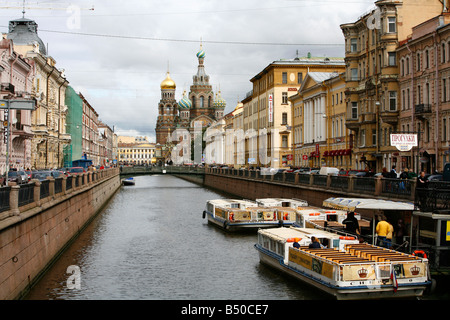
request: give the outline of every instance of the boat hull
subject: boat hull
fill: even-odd
[[[395,292],[392,285],[365,286],[347,287],[341,287],[326,283],[322,279],[316,278],[305,270],[304,271],[293,268],[284,263],[283,258],[261,247],[260,245],[256,244],[255,247],[259,253],[260,263],[278,270],[309,285],[318,289],[334,297],[338,300],[356,300],[379,299],[393,299],[418,297],[422,296],[430,282],[426,282],[419,284],[399,286]]]

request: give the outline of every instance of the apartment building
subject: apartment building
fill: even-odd
[[[292,146],[293,141],[292,124],[292,107],[289,98],[297,93],[303,82],[307,72],[343,72],[345,68],[344,58],[313,57],[309,54],[305,57],[297,57],[293,59],[276,60],[271,63],[251,79],[253,86],[252,95],[243,112],[243,122],[248,130],[253,128],[261,138],[261,130],[267,130],[267,143],[260,144],[260,139],[257,140],[257,150],[268,156],[264,164],[259,157],[255,158],[255,165],[265,165],[278,168],[294,165],[294,158]],[[248,139],[246,145],[248,149]]]
[[[429,173],[436,171],[442,172],[445,163],[450,161],[450,133],[449,129],[450,117],[450,15],[447,11],[424,22],[413,28],[412,35],[402,42],[397,50],[399,63],[399,84],[400,96],[399,127],[402,132],[416,134],[418,138],[418,147],[409,151],[399,152],[399,162],[401,166],[425,171]]]
[[[354,138],[353,147],[352,168],[357,169],[371,169],[380,172],[383,167],[389,168],[398,163],[398,150],[390,144],[390,134],[401,131],[398,121],[400,113],[400,95],[398,78],[399,70],[397,51],[399,42],[407,39],[412,33],[413,27],[441,13],[444,5],[438,0],[381,0],[375,2],[375,8],[362,16],[356,22],[344,24],[340,26],[345,38],[346,89],[345,98],[347,106],[346,125],[353,133]]]

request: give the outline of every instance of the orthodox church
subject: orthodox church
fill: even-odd
[[[193,83],[190,87],[190,91],[188,95],[184,92],[181,100],[177,102],[175,98],[176,85],[170,76],[170,72],[167,72],[166,77],[162,82],[160,86],[161,90],[161,99],[158,106],[158,115],[156,127],[156,143],[165,144],[173,131],[179,128],[186,129],[190,132],[194,131],[194,123],[197,121],[201,122],[203,127],[207,127],[215,121],[223,117],[226,104],[225,100],[223,100],[219,91],[215,96],[212,87],[209,82],[209,77],[205,72],[204,63],[205,53],[200,45],[200,50],[196,55],[198,59],[198,67],[197,74],[193,76]]]

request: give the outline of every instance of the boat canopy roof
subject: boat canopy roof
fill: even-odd
[[[215,199],[213,200],[209,200],[208,202],[216,206],[227,207],[234,207],[234,206],[238,207],[257,206],[257,203],[253,201],[248,200],[230,199]]]
[[[339,239],[342,235],[336,233],[330,232],[324,230],[313,228],[301,228],[292,226],[288,228],[286,227],[263,229],[259,229],[258,232],[274,239],[282,240],[286,240],[289,238],[296,238],[309,239],[313,236],[317,238]]]
[[[268,206],[274,206],[293,207],[298,207],[296,206],[303,207],[308,206],[308,202],[304,200],[298,199],[277,198],[263,198],[259,199],[255,199],[257,200],[255,201],[261,205]]]
[[[351,198],[337,198],[331,197],[322,202],[324,207],[350,211],[354,211],[358,209],[388,210],[414,210],[414,203],[385,200],[379,199]]]

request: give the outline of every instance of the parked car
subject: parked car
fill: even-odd
[[[364,172],[366,171],[358,170],[349,170],[348,173],[349,177],[351,175],[355,175],[360,172]]]
[[[57,178],[64,176],[64,172],[60,170],[52,170],[51,173],[52,177],[56,179]]]
[[[51,176],[51,171],[45,170],[40,170],[38,171],[33,171],[32,175],[32,179],[36,179],[40,181],[47,180],[47,177]]]
[[[428,181],[443,181],[443,177],[444,178],[442,174],[433,174],[428,176]]]
[[[321,167],[319,173],[321,175],[329,175],[337,176],[339,172],[339,169],[334,167]]]
[[[349,170],[347,170],[341,169],[340,171],[339,169],[338,176],[348,176],[349,174],[348,175]]]
[[[76,175],[84,173],[85,171],[83,167],[70,167],[68,171],[68,175]]]
[[[15,182],[18,184],[27,183],[28,181],[28,175],[23,171],[9,171],[8,174],[8,181],[11,182]]]

